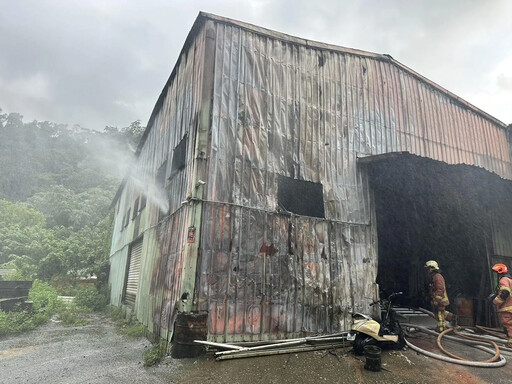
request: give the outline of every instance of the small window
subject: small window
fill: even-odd
[[[280,209],[299,215],[314,217],[325,218],[323,194],[323,188],[322,184],[298,180],[279,175],[278,178],[278,204]]]
[[[157,171],[155,183],[156,181],[156,186],[163,189],[165,186],[165,178],[167,165],[167,161],[164,161],[164,162]]]
[[[137,197],[135,201],[133,209],[133,213],[132,220],[135,219],[139,212],[139,197]]]
[[[126,220],[124,226],[125,227],[127,227],[129,223],[130,219],[131,208],[128,208],[128,210],[126,216]]]
[[[186,162],[186,152],[187,138],[186,134],[174,149],[172,160],[171,173],[170,177],[172,177],[181,170],[185,168]]]
[[[146,204],[146,197],[143,193],[141,196],[140,203],[139,212],[143,210],[145,208]]]

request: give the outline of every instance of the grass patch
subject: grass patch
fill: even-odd
[[[0,311],[0,337],[24,332],[32,330],[43,324],[47,323],[55,314],[64,325],[75,326],[81,326],[90,323],[82,314],[87,312],[98,311],[104,309],[108,300],[108,293],[105,289],[102,291],[93,286],[80,287],[76,291],[76,296],[72,304],[67,304],[58,298],[58,290],[50,284],[39,280],[35,280],[29,293],[29,300],[33,301],[32,311],[16,309],[10,312],[4,312]],[[139,329],[129,331],[135,333],[140,332]]]
[[[160,341],[159,343],[155,343],[150,349],[144,352],[144,367],[150,367],[158,364],[167,353],[167,346],[165,341]]]
[[[6,312],[0,311],[0,337],[29,331],[35,329],[36,327],[45,323],[50,319],[49,315],[43,312],[35,313],[31,313],[23,311],[21,312]]]
[[[126,310],[121,307],[113,306],[108,306],[106,309],[106,313],[111,319],[117,323],[119,323],[125,320],[126,320]]]
[[[33,303],[33,311],[24,310],[15,308],[13,311],[9,312],[0,311],[0,337],[26,332],[34,329],[39,326],[48,322],[52,315],[62,308],[63,304],[57,297],[57,291],[50,285],[39,280],[35,280],[29,293],[29,298]]]
[[[106,313],[120,328],[120,333],[132,337],[141,337],[145,336],[145,328],[142,324],[132,320],[127,317],[126,309],[120,307],[110,306],[106,308]]]
[[[69,307],[59,312],[58,315],[59,320],[65,325],[70,326],[81,326],[86,325],[90,322],[88,320],[84,318],[77,315],[78,311],[74,308],[73,307]]]
[[[138,337],[143,337],[145,334],[145,329],[143,325],[139,323],[135,323],[134,325],[129,325],[122,328],[121,329],[121,333],[131,337],[137,338]]]
[[[105,311],[107,315],[108,316],[120,327],[125,328],[130,326],[131,325],[131,321],[127,317],[127,313],[125,308],[121,307],[112,306],[108,306]]]
[[[95,286],[86,286],[80,288],[77,292],[74,299],[74,303],[78,308],[82,308],[87,311],[101,311],[106,307],[108,300],[107,296],[99,291]]]

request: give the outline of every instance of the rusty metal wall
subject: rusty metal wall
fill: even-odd
[[[203,226],[201,275],[199,309],[209,312],[209,339],[220,341],[233,340],[257,340],[289,337],[307,334],[333,332],[350,327],[352,310],[370,311],[368,305],[377,294],[375,282],[376,266],[376,235],[370,226],[331,222],[312,218],[292,217],[246,208],[226,205],[208,204],[205,209]]]
[[[127,179],[118,198],[111,261],[117,268],[111,272],[112,298],[119,297],[124,279],[127,247],[139,235],[143,236],[143,263],[136,307],[137,318],[155,335],[169,338],[176,310],[184,272],[187,223],[197,221],[200,242],[193,309],[209,312],[209,337],[217,341],[266,339],[347,329],[353,310],[369,311],[368,303],[379,294],[375,282],[377,267],[377,241],[374,209],[365,166],[356,162],[359,157],[404,151],[453,164],[464,163],[482,167],[505,178],[512,179],[510,152],[502,124],[388,57],[308,41],[202,13],[196,22],[168,83],[158,101],[138,152],[137,165]],[[277,211],[277,181],[279,175],[322,184],[326,219],[283,214]],[[193,159],[195,142],[204,143],[204,137],[197,138],[197,128],[211,109],[207,151],[200,160],[207,163],[205,185],[198,188]],[[123,229],[122,216],[142,192],[148,193],[148,202],[139,219],[140,229],[136,234],[133,220]],[[187,160],[185,169],[169,180],[172,150],[187,134]],[[214,68],[205,68],[205,25],[215,33],[207,38],[215,41]],[[213,98],[202,81],[205,70],[214,70]],[[164,194],[155,183],[155,175],[162,164],[166,165]],[[205,193],[185,206],[181,204],[195,189]],[[170,204],[163,216],[158,205]],[[193,257],[195,252],[191,246],[187,255]],[[197,207],[202,207],[202,214],[197,217]]]
[[[201,82],[204,59],[204,29],[195,30],[195,38],[185,46],[170,78],[164,89],[146,130],[143,144],[139,149],[136,162],[126,179],[116,204],[114,230],[111,249],[111,266],[110,279],[112,303],[119,306],[125,282],[127,249],[131,243],[139,237],[143,236],[143,251],[140,282],[135,305],[135,312],[138,320],[142,322],[154,336],[166,337],[174,318],[177,298],[181,282],[181,266],[183,254],[183,244],[181,240],[185,238],[188,214],[188,208],[181,203],[192,188],[190,177],[194,163],[193,159],[198,113],[201,107]],[[171,171],[173,150],[186,134],[187,138],[186,167],[171,177]],[[131,215],[126,228],[122,222],[128,208],[133,215],[135,200],[143,194],[147,197],[146,207],[140,212],[140,217],[134,220]],[[161,187],[156,179],[157,173],[161,166],[165,166],[164,188]]]
[[[501,122],[388,56],[330,45],[302,39],[214,15],[205,15],[216,20],[220,31],[218,45],[224,49],[218,53],[218,60],[225,80],[231,82],[222,86],[222,102],[230,104],[231,109],[243,105],[244,101],[253,105],[253,121],[267,126],[270,135],[273,126],[287,134],[293,129],[287,120],[293,114],[300,114],[299,134],[302,139],[311,139],[316,143],[310,148],[312,157],[318,156],[316,145],[336,127],[337,138],[345,138],[336,149],[353,150],[361,156],[404,151],[453,164],[463,163],[482,167],[507,179],[512,179],[511,158],[505,125]],[[236,102],[234,89],[247,94]],[[302,159],[294,158],[295,164]],[[324,163],[320,157],[320,166]]]
[[[215,74],[208,187],[203,219],[198,287],[199,309],[210,311],[209,337],[217,341],[262,339],[347,329],[351,310],[366,310],[370,299],[377,296],[375,281],[377,265],[375,224],[365,168],[357,163],[357,157],[404,151],[452,164],[464,163],[482,167],[505,178],[512,178],[512,169],[504,127],[472,109],[387,57],[371,54],[358,54],[338,48],[333,49],[239,23],[233,23],[217,18],[216,31]],[[277,214],[277,175],[323,184],[326,220]]]
[[[212,131],[207,203],[203,212],[199,293],[199,309],[210,311],[210,338],[216,340],[246,340],[274,338],[347,329],[350,323],[350,313],[354,310],[369,310],[368,305],[377,296],[376,277],[376,246],[375,223],[370,220],[371,210],[367,176],[363,169],[357,166],[358,140],[350,128],[353,124],[340,103],[346,102],[347,89],[333,77],[335,71],[320,67],[317,54],[306,48],[258,36],[238,28],[219,23],[217,27],[214,95],[212,111]],[[320,183],[323,187],[326,219],[282,215],[277,213],[277,179],[279,175]],[[339,91],[339,101],[330,91]]]

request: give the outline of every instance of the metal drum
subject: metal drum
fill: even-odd
[[[207,336],[207,325],[208,313],[179,313],[176,318],[174,334],[171,351],[171,356],[174,358],[188,358],[200,356],[204,351],[204,346],[192,342],[195,340],[206,340]]]

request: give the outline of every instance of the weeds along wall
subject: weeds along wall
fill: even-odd
[[[116,202],[116,227],[112,243],[111,270],[112,298],[114,305],[123,303],[131,266],[130,259],[138,255],[137,239],[143,238],[136,299],[132,306],[138,319],[156,335],[169,338],[177,312],[208,312],[208,339],[220,341],[269,339],[348,329],[351,311],[370,311],[368,304],[379,295],[376,278],[378,260],[375,210],[369,185],[366,165],[358,163],[359,158],[403,151],[454,165],[463,163],[482,167],[505,178],[512,178],[510,153],[503,124],[392,59],[391,57],[308,41],[217,16],[201,13],[193,26],[172,75],[158,101],[138,151],[138,164],[120,189]],[[140,210],[142,194],[148,197],[144,208]]]

